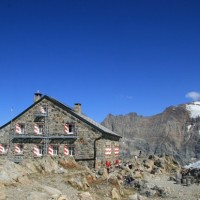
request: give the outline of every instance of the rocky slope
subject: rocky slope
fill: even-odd
[[[121,166],[112,166],[112,169],[109,174],[104,166],[96,170],[86,167],[78,165],[72,157],[66,157],[56,158],[46,157],[29,160],[25,160],[21,163],[17,164],[5,159],[0,158],[0,200],[62,200],[109,200],[113,199],[124,200],[145,200],[147,196],[150,197],[170,197],[175,195],[168,188],[157,185],[157,181],[151,184],[152,177],[160,177],[161,174],[165,177],[180,168],[180,166],[172,157],[164,157],[160,158],[155,156],[148,157],[129,160],[128,163],[121,161]]]
[[[90,169],[86,166],[79,166],[72,157],[66,157],[56,158],[46,157],[29,160],[25,160],[21,163],[17,164],[5,159],[0,158],[0,200],[86,200],[146,200],[150,199],[159,200],[163,199],[168,200],[178,199],[185,200],[196,200],[200,198],[199,191],[199,179],[196,173],[192,173],[189,177],[182,177],[181,174],[185,173],[187,169],[182,169],[178,162],[171,157],[167,156],[159,157],[152,155],[148,157],[142,157],[130,159],[125,162],[121,160],[121,166],[112,166],[112,169],[109,174],[104,166],[98,169]]]
[[[135,113],[130,113],[126,115],[122,115],[114,116],[110,114],[106,118],[101,124],[124,137],[122,138],[121,145],[121,156],[130,156],[137,155],[140,149],[143,154],[163,154],[172,155],[183,164],[187,163],[191,161],[191,159],[200,159],[200,102],[194,102],[187,104],[182,104],[177,106],[173,106],[169,107],[159,114],[149,117],[140,116]]]

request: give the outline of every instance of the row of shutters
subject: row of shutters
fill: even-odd
[[[64,133],[69,134],[73,134],[73,132],[70,132],[69,126],[71,125],[68,124],[64,124]],[[23,132],[19,124],[16,124],[15,128],[15,132],[18,134],[22,134]],[[36,134],[40,134],[40,132],[39,125],[35,123],[34,126],[34,133]]]
[[[39,146],[35,145],[34,146],[33,150],[34,156],[42,156],[42,152],[40,150]],[[15,148],[15,154],[22,154],[23,152],[23,150],[18,143],[17,145],[16,143]],[[0,145],[0,154],[4,154],[7,153],[8,149],[6,148],[1,144]],[[55,155],[54,154],[53,147],[51,144],[48,148],[48,154],[51,156]],[[64,156],[68,156],[69,154],[69,150],[67,145],[65,145],[64,148]]]
[[[106,145],[105,148],[105,156],[108,157],[112,155],[112,149],[111,145]],[[114,154],[115,156],[119,156],[119,147],[120,146],[116,145],[114,147]]]
[[[111,145],[106,145],[105,148],[105,154],[106,158],[107,156],[111,156],[112,154],[112,150]],[[40,151],[39,146],[35,145],[33,151],[35,156],[39,156],[42,155]],[[16,144],[15,147],[15,153],[18,154],[22,153],[22,151],[18,144]],[[51,156],[55,155],[53,153],[53,147],[51,144],[48,148],[48,154]],[[116,145],[114,147],[114,155],[117,156],[119,155],[119,147],[120,146]],[[0,145],[0,153],[2,154],[7,152],[7,150],[1,143]],[[69,155],[69,152],[68,147],[66,144],[64,147],[64,154],[65,156]]]

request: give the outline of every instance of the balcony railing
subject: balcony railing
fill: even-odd
[[[61,132],[56,133],[54,132],[44,133],[46,132],[36,134],[35,132],[31,132],[27,133],[25,130],[24,132],[19,134],[20,133],[15,133],[15,131],[12,135],[12,137],[19,137],[17,138],[24,137],[29,137],[27,136],[36,137],[45,137],[49,136],[54,137],[54,136],[56,137],[60,136],[60,137],[64,136],[66,137],[77,136],[77,132],[76,131],[67,133]]]
[[[76,140],[77,138],[77,134],[78,133],[74,132],[70,134],[59,133],[55,133],[43,134],[40,135],[40,134],[29,133],[25,134],[18,134],[14,133],[12,136],[12,142],[17,143],[39,143],[46,139],[56,142],[62,142],[68,140]]]
[[[39,112],[34,113],[34,116],[37,117],[44,117],[48,116],[48,113],[47,112],[43,113]]]

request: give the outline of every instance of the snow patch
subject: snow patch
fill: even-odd
[[[192,126],[193,125],[188,125],[187,128],[187,132],[189,132],[189,131]]]
[[[190,168],[200,168],[200,161],[197,161],[197,162],[189,164],[190,165],[186,165],[183,167],[187,169]]]
[[[200,117],[200,101],[196,101],[198,102],[193,102],[192,104],[188,104],[186,105],[186,109],[190,112],[190,116],[191,118],[195,118]]]

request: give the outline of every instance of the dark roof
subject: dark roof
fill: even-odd
[[[10,121],[2,126],[0,128],[1,129],[3,128],[22,115],[34,106],[40,102],[44,99],[46,99],[53,103],[62,109],[68,112],[72,115],[79,119],[80,120],[84,122],[92,127],[97,130],[104,134],[107,134],[120,138],[122,137],[120,136],[114,132],[110,130],[102,125],[96,122],[90,118],[83,114],[75,112],[73,109],[66,105],[53,98],[46,95],[43,96],[43,97],[29,107],[25,110]]]

